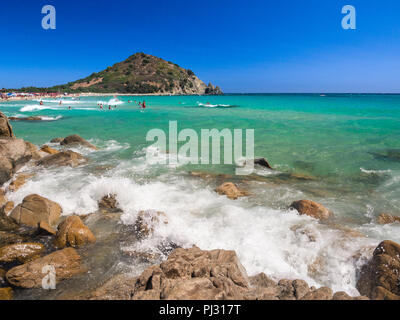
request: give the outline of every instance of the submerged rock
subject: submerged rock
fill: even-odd
[[[80,154],[69,150],[66,151],[63,151],[55,154],[49,155],[41,159],[37,162],[37,165],[46,166],[44,167],[55,166],[67,166],[76,167],[86,162],[88,160]]]
[[[116,196],[115,194],[109,195],[111,194],[104,196],[99,202],[98,204],[100,209],[111,212],[120,212],[122,211],[118,206],[116,198]]]
[[[135,232],[138,239],[142,239],[147,237],[151,235],[154,231],[156,225],[161,223],[168,224],[168,219],[164,212],[157,211],[151,210],[145,211],[140,211],[134,225]]]
[[[11,244],[20,243],[26,241],[26,239],[20,235],[9,232],[4,231],[0,231],[0,247]]]
[[[56,283],[72,277],[85,271],[81,265],[81,258],[74,248],[67,248],[62,250],[56,251],[46,256],[13,268],[7,272],[6,277],[9,283],[16,287],[25,288],[41,288],[44,275],[43,272],[43,268],[49,266],[54,267],[56,278]]]
[[[23,263],[33,258],[38,256],[44,250],[44,246],[39,243],[20,243],[16,244],[12,244],[0,248],[0,262],[7,263],[18,261],[18,262]]]
[[[42,121],[43,119],[39,116],[29,116],[27,117],[9,117],[9,120],[12,121]]]
[[[48,199],[40,196],[36,194],[32,194],[25,197],[22,203],[20,204],[11,212],[10,217],[15,220],[18,224],[22,224],[33,227],[37,227],[40,222],[43,221],[47,222],[50,225],[55,225],[60,217],[62,210],[61,206],[55,202]]]
[[[77,146],[77,145],[86,147],[91,149],[95,150],[99,149],[97,147],[90,143],[86,140],[78,135],[74,134],[75,135],[71,135],[63,139],[60,143],[61,145],[70,146]]]
[[[362,267],[359,279],[357,283],[357,288],[362,295],[365,295],[372,299],[379,300],[400,300],[400,288],[399,284],[400,266],[400,245],[392,241],[382,241],[375,250],[372,258],[367,264]]]
[[[299,213],[301,215],[307,215],[316,219],[322,220],[330,218],[332,216],[332,212],[330,211],[322,205],[318,203],[314,202],[310,200],[301,200],[297,201],[294,201],[290,206],[291,209],[296,209]]]
[[[221,185],[215,190],[218,194],[222,195],[226,195],[229,199],[235,200],[239,198],[240,197],[248,196],[249,194],[248,192],[240,189],[233,183],[231,182],[226,182]]]
[[[14,192],[21,188],[27,181],[29,179],[35,176],[35,174],[23,173],[19,174],[18,174],[15,179],[11,182],[8,188],[8,191]]]
[[[400,217],[394,216],[390,214],[382,213],[378,216],[377,221],[380,224],[389,224],[397,222],[400,222]]]
[[[55,246],[58,248],[63,248],[67,246],[74,247],[82,246],[83,245],[96,242],[96,238],[91,231],[82,221],[78,216],[69,216],[58,226],[58,230],[55,241]]]

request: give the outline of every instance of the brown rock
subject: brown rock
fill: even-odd
[[[369,298],[364,296],[354,297],[349,296],[347,293],[343,292],[336,292],[333,296],[332,300],[369,300]]]
[[[394,216],[390,214],[383,213],[378,216],[377,221],[380,224],[389,224],[397,222],[400,222],[400,217]]]
[[[0,137],[14,137],[13,130],[11,125],[9,122],[8,118],[4,114],[0,112]]]
[[[134,225],[135,232],[139,240],[147,237],[151,235],[154,231],[155,227],[160,223],[168,224],[167,216],[163,212],[151,210],[145,211],[140,211]]]
[[[248,196],[250,194],[249,193],[243,190],[240,190],[234,183],[230,182],[226,182],[221,185],[215,190],[218,194],[222,195],[226,195],[229,199],[235,200],[239,198],[240,197]]]
[[[375,250],[372,258],[367,264],[362,267],[359,279],[357,283],[357,288],[361,294],[367,296],[372,299],[379,300],[396,300],[400,299],[399,275],[400,275],[400,245],[392,241],[382,241]]]
[[[74,134],[76,135],[71,135],[63,139],[60,143],[61,145],[74,146],[78,145],[86,147],[92,149],[97,150],[98,148],[90,143],[89,142],[78,135]]]
[[[4,286],[5,282],[6,284],[6,280],[5,278],[6,272],[5,270],[0,268],[0,287]]]
[[[43,244],[37,243],[19,243],[17,244],[13,244],[5,246],[0,248],[0,262],[7,263],[17,261],[23,263],[29,260],[43,252],[44,248]]]
[[[0,300],[12,300],[13,298],[13,293],[12,288],[8,287],[6,288],[0,288]]]
[[[46,145],[43,145],[40,150],[43,152],[50,154],[56,154],[60,152],[60,151],[57,150],[50,147]]]
[[[32,194],[24,198],[22,203],[20,204],[11,212],[10,217],[14,219],[18,224],[22,224],[27,225],[33,227],[37,227],[40,222],[44,221],[53,226],[58,220],[61,214],[62,210],[59,204],[36,194]]]
[[[7,202],[7,198],[6,198],[4,189],[0,189],[0,207],[4,206],[6,203]]]
[[[56,282],[72,277],[85,271],[81,266],[81,259],[75,249],[71,248],[67,248],[52,253],[46,256],[13,268],[7,272],[6,277],[8,282],[14,286],[24,288],[38,288],[42,287],[42,281],[44,277],[43,271],[43,267],[50,266],[54,267],[56,276]]]
[[[31,178],[36,174],[21,173],[16,176],[15,180],[13,180],[10,184],[8,188],[8,191],[14,192],[21,188],[27,181],[27,180]]]
[[[6,231],[10,231],[15,230],[19,227],[17,223],[7,215],[6,210],[7,209],[9,209],[4,206],[0,209],[0,230]]]
[[[40,160],[42,158],[47,155],[47,154],[38,149],[38,147],[31,143],[26,141],[25,143],[27,147],[30,151],[32,155],[32,159],[36,160]]]
[[[61,137],[56,137],[58,138],[54,138],[49,141],[52,143],[60,143],[65,139]]]
[[[41,221],[40,223],[39,221],[38,230],[39,234],[54,235],[55,235],[57,231],[52,227],[45,221]]]
[[[25,241],[27,240],[23,237],[19,235],[12,233],[4,231],[0,231],[0,247],[11,244],[20,243]]]
[[[68,166],[75,167],[86,162],[88,160],[80,154],[69,150],[66,151],[63,151],[55,154],[49,155],[41,159],[37,162],[37,165],[41,165],[46,167],[53,166]]]
[[[333,296],[333,293],[331,289],[327,287],[321,287],[321,288],[314,290],[305,295],[301,300],[332,300]]]
[[[2,208],[3,212],[7,215],[12,211],[15,205],[13,201],[7,201]]]
[[[37,116],[30,116],[26,117],[9,117],[9,120],[12,121],[42,121],[43,119],[41,117]]]
[[[120,209],[119,209],[117,204],[116,195],[112,194],[113,195],[107,195],[102,198],[99,202],[99,208],[108,211],[115,212],[119,212],[122,210]]]
[[[322,220],[327,219],[332,216],[332,212],[331,212],[321,204],[308,200],[299,200],[301,201],[296,201],[291,204],[290,207],[292,209],[296,209],[299,213],[301,215],[307,215],[316,219]]]
[[[63,248],[67,246],[76,247],[84,245],[90,243],[94,243],[96,240],[93,234],[90,230],[82,221],[78,216],[69,216],[58,226],[58,230],[55,241],[55,246],[59,248]]]

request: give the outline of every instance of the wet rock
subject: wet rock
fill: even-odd
[[[72,277],[85,271],[81,265],[81,259],[75,249],[71,248],[67,248],[62,250],[56,251],[46,256],[13,268],[7,272],[6,277],[9,283],[16,287],[25,288],[42,288],[43,272],[43,268],[47,266],[54,267],[56,278],[56,283]]]
[[[0,247],[7,245],[16,243],[20,243],[26,241],[26,239],[22,236],[12,233],[4,231],[0,231]]]
[[[6,272],[5,270],[0,268],[0,287],[2,287],[6,284],[6,280],[5,278]]]
[[[332,300],[369,300],[369,298],[364,296],[354,297],[349,296],[348,294],[342,291],[340,292],[336,292],[333,296]]]
[[[49,141],[52,143],[60,143],[65,139],[61,137],[56,137],[58,138],[54,138]]]
[[[134,225],[134,229],[138,239],[142,239],[148,237],[153,233],[156,226],[161,223],[167,224],[168,220],[167,216],[163,212],[151,210],[145,211],[140,211]]]
[[[307,215],[316,219],[322,220],[327,219],[332,216],[332,212],[331,212],[321,204],[308,200],[299,200],[301,201],[296,201],[291,204],[290,207],[292,209],[296,209],[299,213],[301,215]]]
[[[0,247],[0,262],[7,263],[18,261],[18,262],[23,263],[30,260],[36,256],[37,257],[44,250],[44,246],[39,243],[19,243],[17,244],[13,244],[2,247]]]
[[[7,201],[2,208],[3,212],[7,215],[12,211],[15,205],[13,201]]]
[[[43,145],[40,149],[41,151],[46,153],[49,154],[56,154],[60,152],[60,151],[57,150],[50,147],[46,145]]]
[[[11,125],[9,122],[8,118],[1,112],[0,113],[0,137],[14,137],[13,130]]]
[[[256,158],[258,159],[254,159],[254,165],[258,165],[262,167],[264,167],[269,169],[273,169],[267,160],[268,159],[262,158]]]
[[[37,165],[46,166],[44,167],[55,166],[67,166],[76,167],[88,161],[87,160],[87,159],[80,154],[69,150],[65,151],[63,151],[55,154],[49,155],[41,159],[37,162]]]
[[[0,207],[4,206],[6,203],[7,202],[7,198],[6,198],[4,189],[0,189]]]
[[[82,246],[83,245],[96,242],[95,237],[91,231],[82,221],[78,216],[69,216],[58,226],[58,230],[55,241],[55,246],[58,248],[63,248],[67,246],[74,247]]]
[[[0,300],[12,300],[13,298],[13,293],[12,288],[8,287],[6,288],[0,288]]]
[[[47,154],[38,149],[38,147],[33,144],[29,142],[25,141],[25,143],[27,147],[31,153],[32,155],[32,159],[35,160],[39,160],[45,156],[47,155]]]
[[[229,199],[234,200],[238,199],[240,197],[248,196],[249,194],[248,192],[240,189],[233,183],[231,182],[226,182],[221,185],[215,190],[218,194],[222,195],[226,195]]]
[[[41,221],[45,221],[50,225],[55,225],[60,217],[62,210],[61,206],[55,202],[48,199],[40,196],[36,194],[32,194],[24,198],[22,203],[20,204],[11,212],[10,217],[19,224],[22,224],[36,228]]]
[[[32,153],[28,145],[21,139],[0,137],[0,185],[7,181],[11,179],[15,172],[16,172],[25,164],[32,159]]]
[[[137,280],[134,288],[133,299],[172,299],[176,300],[187,299],[201,300],[206,299],[212,300],[225,299],[243,299],[245,294],[249,289],[249,281],[245,270],[238,260],[234,251],[217,250],[207,251],[203,251],[196,247],[188,249],[177,249],[169,256],[167,260],[160,265],[151,267],[145,270]]]
[[[6,206],[3,206],[0,210],[0,230],[6,231],[10,231],[15,230],[19,227],[17,223],[7,215],[6,210]]]
[[[48,235],[56,235],[56,232],[58,232],[45,221],[40,221],[38,227],[38,232],[39,234]]]
[[[304,296],[301,300],[332,300],[333,296],[333,290],[327,287],[321,287],[321,288],[314,290],[311,291]]]
[[[82,146],[95,150],[99,149],[97,147],[90,143],[86,140],[78,135],[74,134],[76,135],[71,135],[63,139],[60,143],[61,145],[70,146]]]
[[[9,120],[12,121],[42,121],[43,119],[41,117],[37,116],[30,116],[26,117],[9,117]]]
[[[99,209],[111,212],[120,212],[122,211],[119,207],[118,209],[118,204],[116,199],[116,195],[112,194],[113,195],[107,195],[102,198],[99,202]]]
[[[357,288],[361,294],[375,300],[400,300],[400,294],[399,278],[400,272],[400,245],[392,241],[382,241],[375,250],[372,258],[367,264],[362,267],[357,284]]]
[[[18,174],[15,179],[11,182],[8,188],[8,191],[14,192],[21,188],[27,181],[29,179],[35,176],[35,174],[23,173],[19,174]]]
[[[400,217],[394,216],[390,214],[384,213],[382,213],[378,216],[377,221],[380,224],[389,224],[397,222],[400,222]]]

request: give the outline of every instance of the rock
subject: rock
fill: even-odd
[[[10,217],[19,224],[22,224],[33,227],[37,227],[40,222],[43,221],[47,222],[50,225],[55,225],[60,217],[62,210],[61,206],[55,202],[48,199],[40,196],[36,194],[32,194],[25,197],[22,203],[20,204],[11,212]]]
[[[12,233],[4,231],[0,231],[0,247],[11,244],[24,242],[26,239],[23,237],[19,235]]]
[[[332,300],[369,300],[369,298],[364,296],[354,297],[349,296],[347,293],[340,291],[342,292],[336,292],[333,296]]]
[[[58,248],[63,248],[67,246],[74,247],[82,246],[83,245],[96,242],[95,237],[91,231],[82,221],[79,216],[69,216],[58,226],[58,230],[55,241],[55,246]]]
[[[56,137],[58,138],[54,138],[49,141],[52,143],[60,143],[65,139],[61,137]]]
[[[107,195],[102,198],[99,202],[99,208],[110,212],[120,212],[122,211],[117,205],[116,195],[112,194],[113,195]]]
[[[22,139],[10,138],[6,138],[2,137],[0,140],[0,185],[12,178],[13,174],[21,168],[27,162],[32,159],[32,153],[28,145]]]
[[[39,149],[43,152],[50,154],[56,154],[60,152],[60,151],[57,150],[50,147],[46,145],[44,145]]]
[[[27,117],[9,117],[9,120],[12,121],[42,121],[43,119],[39,116],[29,116]]]
[[[210,82],[206,88],[205,89],[205,94],[208,95],[222,95],[223,93],[220,87],[216,86],[216,87]]]
[[[6,203],[7,202],[7,198],[6,198],[4,189],[0,189],[0,207],[4,206]]]
[[[1,111],[0,114],[0,137],[14,137],[12,126],[11,126],[7,117]]]
[[[258,159],[254,159],[254,165],[258,165],[269,169],[273,169],[270,165],[268,161],[264,158],[256,158]]]
[[[44,250],[44,246],[39,243],[19,243],[17,244],[13,244],[2,247],[0,247],[0,262],[7,263],[18,261],[18,262],[23,263],[39,255]]]
[[[38,227],[38,232],[39,234],[50,235],[56,235],[56,232],[58,232],[45,221],[40,221]]]
[[[56,283],[72,277],[85,271],[81,265],[81,259],[75,249],[71,248],[67,248],[62,250],[56,251],[46,256],[13,268],[7,272],[6,277],[9,283],[16,287],[25,288],[42,288],[42,281],[44,277],[43,268],[47,266],[54,267],[56,278]]]
[[[28,149],[31,153],[32,155],[32,159],[35,160],[39,160],[45,156],[47,155],[47,154],[38,149],[38,147],[31,143],[26,141],[25,143]]]
[[[357,284],[357,288],[361,294],[375,300],[400,300],[400,294],[399,280],[400,270],[400,245],[392,241],[383,241],[377,247],[374,252],[371,260],[361,268],[360,275]]]
[[[397,222],[400,222],[400,217],[394,216],[390,214],[382,213],[378,216],[377,221],[380,224],[389,224]]]
[[[41,165],[46,167],[53,166],[68,166],[75,167],[80,165],[86,162],[87,161],[85,157],[84,158],[81,154],[68,150],[67,151],[63,151],[55,154],[49,155],[41,159],[37,162],[37,165]]]
[[[15,221],[9,217],[6,213],[6,208],[4,205],[0,210],[0,230],[7,231],[9,231],[17,229],[19,227],[17,223],[13,222]]]
[[[18,174],[16,178],[10,184],[8,188],[8,191],[14,192],[16,191],[23,186],[26,182],[26,180],[31,178],[36,174],[20,173],[22,174]]]
[[[332,300],[333,296],[333,294],[332,289],[331,289],[327,287],[321,287],[321,288],[314,290],[313,290],[305,295],[301,300]]]
[[[158,266],[151,267],[145,270],[137,280],[133,293],[132,298],[136,300],[159,299],[172,299],[176,300],[187,299],[201,300],[238,299],[243,299],[246,293],[249,289],[249,280],[245,270],[239,261],[234,251],[217,250],[207,251],[203,251],[196,247],[188,249],[177,249],[171,253],[167,260],[162,263]]]
[[[243,190],[240,190],[234,183],[230,182],[226,182],[221,185],[215,190],[218,194],[222,195],[226,195],[229,199],[235,200],[239,198],[240,197],[248,196],[250,194],[249,193]]]
[[[301,201],[296,201],[291,204],[290,207],[292,209],[296,209],[299,213],[301,215],[307,215],[316,219],[322,220],[327,219],[332,216],[332,212],[331,212],[321,204],[308,200],[299,200]]]
[[[151,235],[154,231],[155,227],[161,222],[167,225],[168,221],[167,216],[163,212],[151,210],[145,211],[140,211],[134,225],[134,229],[138,239],[142,239],[147,237]]]
[[[89,142],[78,135],[74,134],[75,135],[71,135],[63,139],[60,143],[61,145],[72,146],[77,146],[77,145],[86,147],[92,149],[97,150],[98,148],[90,143]]]
[[[6,280],[5,278],[6,272],[5,270],[0,268],[0,287],[2,287],[6,284]]]
[[[2,208],[2,209],[6,216],[7,215],[12,211],[15,205],[13,201],[7,201]]]
[[[13,293],[12,288],[8,287],[6,288],[0,288],[0,300],[12,300],[13,298]]]

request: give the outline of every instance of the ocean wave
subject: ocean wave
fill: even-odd
[[[113,98],[108,101],[101,101],[103,100],[97,101],[97,105],[120,105],[124,103],[124,102],[116,98]]]
[[[62,118],[64,118],[60,115],[55,117],[45,116],[38,116],[44,121],[55,121],[60,119]]]
[[[49,106],[37,105],[26,105],[19,110],[21,112],[29,112],[45,110],[57,110],[57,108],[47,107]]]
[[[368,174],[387,174],[392,172],[393,171],[389,169],[387,170],[368,170],[361,167],[361,169],[360,167],[361,172]]]
[[[204,104],[204,103],[197,102],[197,105],[201,107],[216,108],[222,108],[235,107],[235,106],[227,104],[212,104],[208,103]]]

